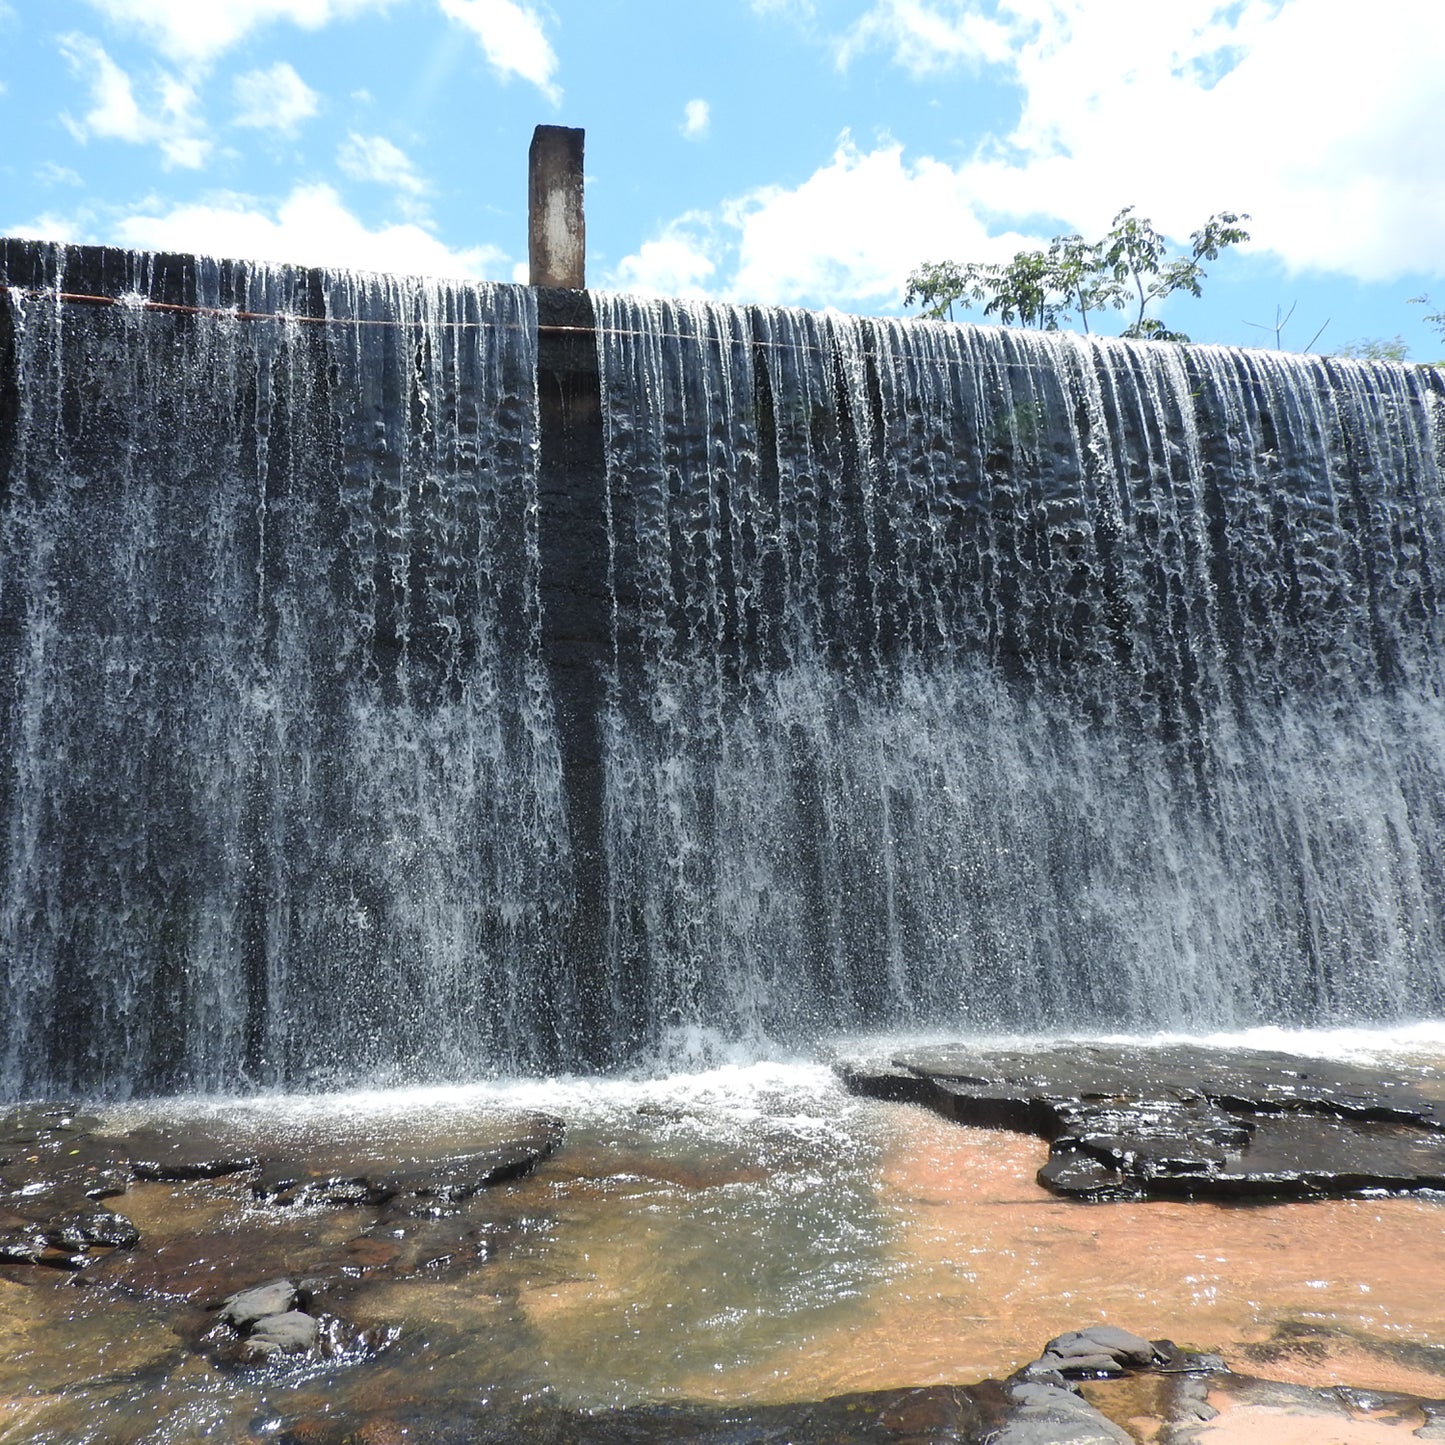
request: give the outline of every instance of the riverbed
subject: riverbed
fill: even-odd
[[[537,1401],[586,1416],[639,1407],[706,1404],[761,1408],[860,1392],[1001,1379],[1035,1356],[1050,1336],[1102,1322],[1223,1356],[1234,1372],[1290,1383],[1445,1397],[1445,1200],[1434,1194],[1273,1203],[1135,1202],[1086,1205],[1053,1196],[1034,1179],[1048,1146],[1029,1135],[959,1126],[917,1107],[850,1096],[825,1059],[739,1062],[647,1079],[497,1081],[457,1088],[245,1099],[169,1099],[100,1109],[106,1131],[180,1126],[263,1149],[403,1148],[419,1161],[450,1157],[483,1117],[544,1113],[564,1121],[564,1142],[529,1173],[456,1202],[401,1214],[365,1204],[258,1198],[250,1175],[137,1183],[108,1203],[138,1226],[141,1242],[70,1271],[16,1264],[0,1267],[0,1442],[170,1442],[418,1438],[416,1422],[458,1419]],[[216,1347],[215,1306],[230,1293],[279,1276],[315,1279],[336,1347],[324,1357],[245,1367]],[[1401,1061],[1445,1077],[1445,1031],[1289,1035],[1292,1050]]]

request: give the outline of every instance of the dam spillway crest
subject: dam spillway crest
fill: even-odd
[[[1445,717],[1440,586],[1445,585],[1445,376],[1428,368],[477,284],[428,282],[0,241],[0,1081],[8,1094],[326,1084],[605,1065],[884,1028],[1019,1032],[1402,1020],[1445,1007]]]

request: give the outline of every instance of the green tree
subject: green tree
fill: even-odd
[[[1445,311],[1442,311],[1424,315],[1423,320],[1440,334],[1441,339],[1445,342]],[[1435,304],[1427,294],[1423,294],[1417,297],[1410,298],[1408,304],[1426,306],[1431,306]],[[1445,366],[1445,358],[1442,359],[1431,364],[1438,366]]]
[[[1045,251],[1019,252],[1006,264],[941,262],[925,264],[909,277],[908,305],[916,299],[924,304],[925,314],[936,319],[952,319],[954,302],[981,303],[984,316],[996,316],[1001,323],[1054,330],[1067,315],[1060,299],[1049,256]]]
[[[1076,233],[1055,237],[1046,248],[1019,252],[1006,264],[944,262],[926,263],[909,275],[905,304],[921,303],[925,317],[952,319],[954,304],[980,305],[984,316],[996,316],[1000,322],[1053,330],[1076,314],[1087,332],[1090,313],[1106,309],[1136,312],[1122,334],[1143,339],[1188,340],[1146,313],[1150,306],[1181,290],[1198,297],[1206,274],[1203,262],[1215,260],[1224,248],[1249,239],[1240,222],[1249,218],[1234,212],[1219,212],[1191,235],[1188,251],[1172,254],[1164,237],[1131,206],[1119,211],[1104,239],[1089,243]]]
[[[1076,233],[1052,239],[1047,252],[1051,265],[1051,279],[1056,288],[1078,312],[1083,330],[1089,332],[1089,311],[1118,306],[1122,293],[1120,281],[1107,274],[1103,260],[1102,243],[1089,243]]]

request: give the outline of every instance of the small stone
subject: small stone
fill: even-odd
[[[1079,1331],[1068,1332],[1050,1341],[1045,1350],[1066,1357],[1074,1355],[1108,1354],[1123,1363],[1144,1366],[1153,1363],[1155,1356],[1154,1346],[1150,1341],[1118,1327],[1102,1324]]]
[[[250,1338],[241,1343],[236,1349],[233,1358],[245,1364],[262,1364],[282,1355],[281,1347],[273,1342],[260,1339]]]
[[[288,1354],[306,1353],[314,1348],[319,1338],[319,1325],[317,1320],[309,1314],[293,1310],[261,1318],[255,1323],[246,1343],[250,1346],[273,1346],[275,1350]]]
[[[1092,1156],[1059,1148],[1038,1172],[1037,1179],[1041,1185],[1057,1193],[1092,1202],[1114,1201],[1139,1197],[1139,1188],[1119,1170]]]
[[[219,1309],[220,1317],[238,1330],[244,1330],[268,1317],[280,1316],[291,1310],[297,1298],[296,1286],[289,1279],[276,1279],[236,1293],[224,1300]]]
[[[1060,1371],[1058,1358],[1046,1355],[1020,1368],[1011,1379],[1032,1383],[1044,1384],[1071,1391],[1077,1390],[1077,1385]]]

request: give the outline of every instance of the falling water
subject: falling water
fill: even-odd
[[[69,1088],[114,1092],[466,1076],[599,1062],[577,1039],[605,1036],[600,1062],[792,1048],[838,1031],[1151,1029],[1409,1019],[1445,1009],[1445,722],[1438,571],[1445,560],[1445,379],[1401,366],[595,295],[600,415],[557,442],[538,392],[546,362],[533,291],[32,247],[44,275],[0,292],[0,1092]],[[570,449],[597,473],[595,585],[571,589],[598,621],[592,653],[557,610],[558,500],[544,469]],[[62,299],[85,275],[123,301],[107,307]]]
[[[0,756],[0,975],[6,1011],[0,1079],[11,1094],[38,1087],[209,1087],[361,1077],[378,1068],[442,1074],[528,1063],[570,884],[560,779],[539,644],[535,471],[537,440],[535,307],[529,291],[195,263],[194,302],[224,315],[157,312],[139,304],[163,287],[158,260],[129,256],[120,307],[63,303],[63,251],[48,292],[4,292],[0,352],[18,374],[19,411],[0,438],[4,488],[0,538]]]
[[[1445,1004],[1445,726],[1438,571],[1445,559],[1441,479],[1445,390],[1438,372],[1263,353],[598,297],[615,611],[605,754],[611,957],[646,976],[655,1038],[683,1037],[700,1023],[785,1041],[837,1028],[1143,1029],[1420,1016]]]

